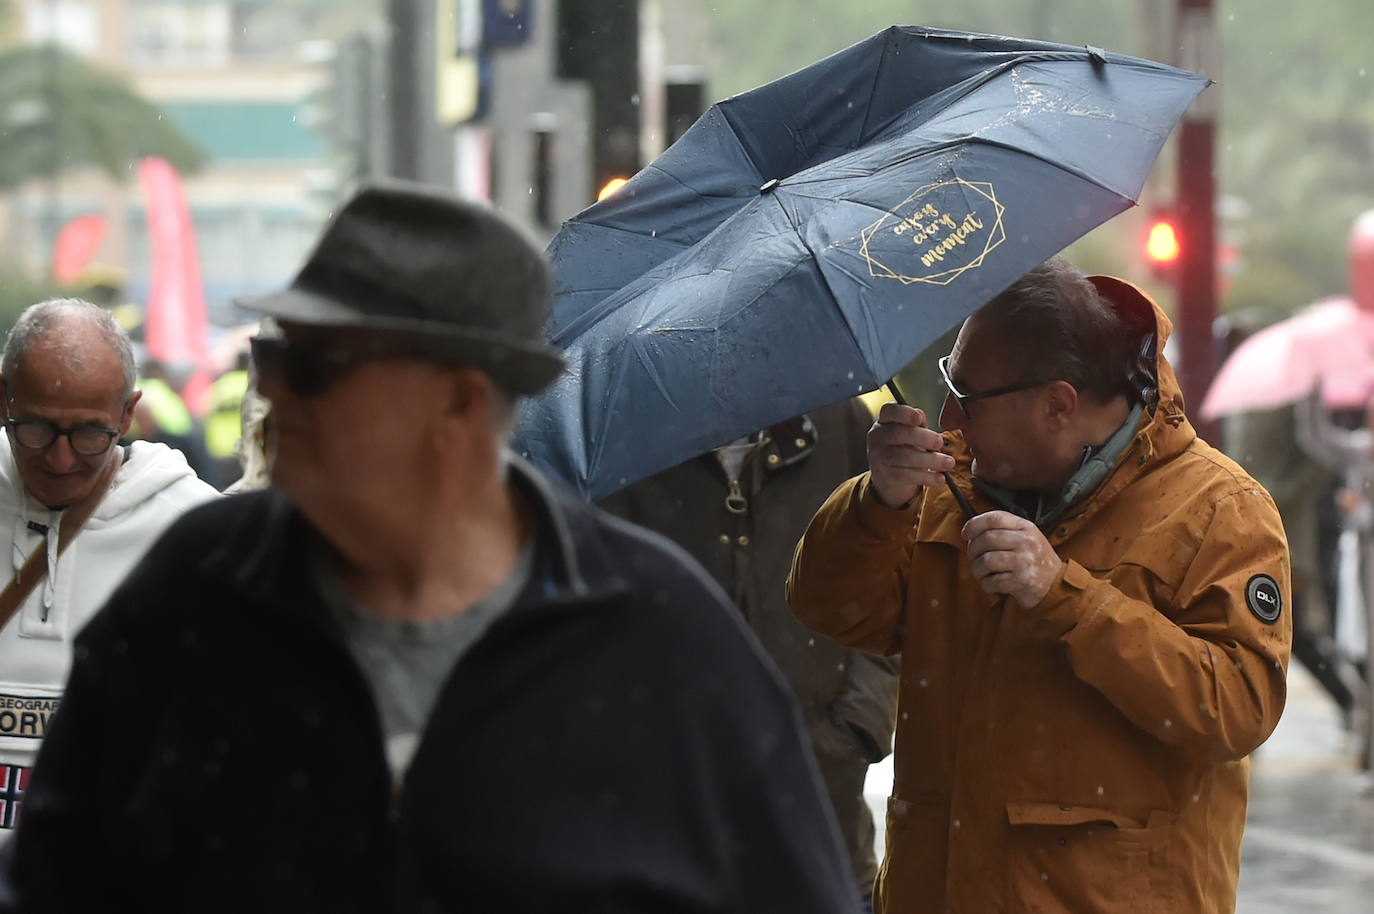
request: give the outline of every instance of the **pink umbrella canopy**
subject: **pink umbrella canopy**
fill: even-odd
[[[1348,263],[1350,295],[1360,309],[1374,313],[1374,210],[1368,210],[1358,216],[1351,229],[1348,244]]]
[[[1221,366],[1200,408],[1201,419],[1212,419],[1241,411],[1270,409],[1295,402],[1320,387],[1324,404],[1332,409],[1362,408],[1374,392],[1374,313],[1357,307],[1350,298],[1323,299],[1289,318],[1257,332],[1240,344]]]

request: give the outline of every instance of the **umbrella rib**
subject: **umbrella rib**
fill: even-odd
[[[775,195],[774,202],[781,211],[784,218],[794,234],[796,234],[807,257],[814,265],[814,274],[823,285],[840,316],[855,350],[861,354],[865,351],[849,318],[843,309],[838,306],[839,297],[836,291],[831,285],[814,250],[803,239],[799,227],[793,220],[788,210]],[[779,282],[803,266],[800,260],[779,278]],[[760,291],[750,303],[765,293]],[[873,366],[866,366],[872,372]]]
[[[917,155],[924,156],[952,149],[956,150],[974,143],[1000,148],[1041,161],[1060,171],[1074,176],[1133,204],[1137,202],[1135,198],[1078,169],[1068,167],[1062,163],[1010,143],[969,134],[937,145],[923,146]],[[832,164],[834,159],[799,172],[784,185],[787,192],[792,195],[820,201],[833,200],[830,196],[819,196],[805,193],[799,188],[811,183],[822,183],[834,180],[832,176],[810,174]],[[849,202],[879,210],[878,206],[851,199]],[[906,159],[888,163],[889,167]]]
[[[865,97],[871,101],[865,106],[859,134],[860,139],[866,139],[869,135],[868,131],[870,118],[873,112],[872,99],[881,74],[887,63],[890,47],[890,43],[884,41],[883,51],[873,72],[873,77]]]
[[[740,139],[740,132],[737,128],[739,122],[733,114],[731,107],[727,104],[732,99],[726,99],[716,105],[717,110],[730,129],[731,135],[735,140],[748,163],[753,168],[755,180],[762,184],[766,179],[750,151]],[[787,176],[781,175],[769,176],[781,178]]]
[[[651,164],[642,169],[640,173],[648,172],[665,177],[684,189],[702,198],[725,200],[739,200],[746,203],[755,195],[752,191],[746,194],[720,193],[708,193],[685,183],[681,178],[657,166]],[[630,230],[619,225],[594,219],[578,216],[568,221],[586,225],[592,225],[621,232],[634,237],[643,237],[643,233]],[[616,207],[606,207],[603,214],[605,218],[620,218]]]
[[[725,200],[740,200],[744,204],[757,195],[757,191],[751,190],[745,194],[725,193],[709,193],[687,184],[679,176],[652,165],[645,168],[652,168],[656,174],[660,174],[670,179],[680,186],[701,198]]]
[[[835,290],[832,286],[815,253],[808,246],[807,251],[810,258],[815,264],[815,273],[825,288],[831,299],[838,303],[839,299]],[[849,335],[850,340],[856,352],[863,354],[865,350],[851,321],[848,314],[836,304],[836,308]],[[871,364],[867,364],[867,359],[865,359],[865,367],[872,373],[874,368]]]

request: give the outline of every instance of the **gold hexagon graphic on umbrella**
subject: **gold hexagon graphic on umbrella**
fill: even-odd
[[[954,179],[923,185],[862,232],[860,251],[873,277],[896,279],[904,284],[923,283],[947,285],[967,271],[981,266],[987,255],[1006,239],[1002,218],[1005,208],[998,200],[992,183]],[[890,240],[879,235],[885,230],[912,243],[910,262],[930,272],[919,273],[904,264],[901,270],[894,268]],[[881,261],[873,250],[877,239],[887,242]],[[951,195],[950,189],[961,189],[955,206],[945,205]],[[978,252],[971,259],[963,256],[970,249]]]

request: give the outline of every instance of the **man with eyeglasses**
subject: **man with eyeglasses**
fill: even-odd
[[[0,412],[5,428],[0,448],[0,554],[10,557],[0,593],[0,844],[6,843],[22,816],[30,769],[61,697],[72,659],[73,639],[154,540],[183,511],[216,495],[214,489],[197,478],[178,451],[144,441],[121,447],[116,441],[128,431],[140,392],[134,389],[134,359],[128,335],[105,309],[78,299],[41,302],[25,310],[8,334],[0,367]]]
[[[868,435],[869,472],[842,485],[819,511],[798,547],[788,585],[792,609],[810,626],[850,646],[902,656],[893,786],[887,814],[887,850],[875,893],[875,909],[883,912],[1114,911],[1231,912],[1235,905],[1250,753],[1270,735],[1283,708],[1291,637],[1289,559],[1282,526],[1270,496],[1232,461],[1198,438],[1185,416],[1178,381],[1161,350],[1171,327],[1163,312],[1131,284],[1107,276],[1086,277],[1059,257],[1028,273],[968,319],[940,368],[948,388],[936,433],[918,408],[886,403]]]
[[[519,398],[541,392],[564,367],[541,333],[550,309],[548,268],[538,250],[492,210],[405,182],[366,186],[341,208],[289,288],[242,304],[277,320],[282,336],[253,343],[261,393],[272,402],[268,432],[272,486],[193,511],[171,530],[86,630],[65,703],[32,777],[32,808],[18,834],[13,878],[20,910],[408,912],[852,912],[854,881],[787,688],[708,575],[667,541],[613,518],[554,486],[505,448]]]

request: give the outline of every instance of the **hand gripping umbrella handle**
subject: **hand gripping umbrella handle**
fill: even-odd
[[[949,472],[942,473],[949,490],[964,514],[966,520],[972,519],[977,513],[971,504],[954,482]],[[897,387],[894,378],[886,382],[885,386],[899,405],[909,405]]]

